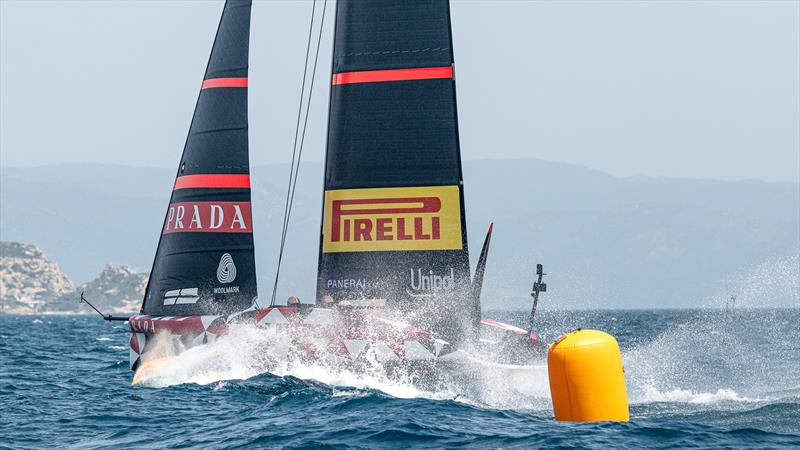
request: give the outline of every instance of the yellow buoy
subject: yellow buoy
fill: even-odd
[[[550,346],[548,353],[548,368],[551,393],[555,418],[559,421],[588,422],[595,421],[629,421],[629,412],[621,354],[617,341],[613,336],[598,330],[583,330],[579,329],[563,336]]]

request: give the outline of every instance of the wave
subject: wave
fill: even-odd
[[[761,402],[766,400],[761,398],[753,398],[742,396],[735,391],[730,389],[719,389],[715,392],[696,392],[691,390],[679,389],[673,389],[665,392],[653,387],[645,389],[643,396],[636,403],[659,403],[663,402],[678,403],[705,404],[711,404],[723,402]]]
[[[153,377],[145,383],[152,387],[162,387],[190,383],[205,385],[227,380],[243,380],[267,373],[282,377],[290,376],[305,380],[311,380],[331,386],[377,390],[398,398],[452,398],[453,394],[441,392],[428,392],[418,388],[406,377],[391,377],[384,368],[377,364],[370,365],[364,370],[357,372],[338,368],[333,361],[305,361],[297,357],[291,350],[291,343],[288,336],[275,330],[266,330],[250,326],[232,326],[227,334],[206,345],[185,349],[167,336],[157,336],[151,348],[152,358],[163,360]]]
[[[477,373],[482,393],[460,393],[456,388],[428,389],[415,386],[412,380],[394,380],[377,367],[369,374],[346,373],[321,364],[314,366],[282,356],[280,337],[255,329],[232,329],[230,335],[204,348],[192,349],[167,366],[159,388],[131,387],[126,355],[110,347],[129,340],[123,329],[110,334],[105,323],[89,323],[81,335],[70,320],[53,318],[54,327],[30,326],[30,319],[0,315],[0,328],[8,337],[0,343],[2,385],[0,396],[6,428],[0,431],[0,441],[11,447],[40,447],[46,445],[92,447],[240,447],[245,446],[328,447],[531,447],[644,448],[655,447],[798,448],[800,438],[797,342],[800,311],[780,311],[774,315],[759,311],[720,321],[697,312],[661,313],[613,312],[597,323],[608,323],[612,314],[624,322],[629,334],[615,332],[623,345],[632,419],[629,423],[563,424],[552,420],[546,367],[495,364],[461,354]],[[711,343],[700,337],[705,331],[734,340]],[[99,336],[117,336],[118,343],[95,342]],[[138,404],[150,406],[140,414],[130,408]]]
[[[186,349],[168,336],[157,336],[148,351],[149,357],[146,362],[158,360],[157,367],[144,385],[152,387],[165,387],[189,383],[204,385],[229,380],[243,380],[267,373],[281,377],[293,377],[303,380],[310,380],[335,388],[343,387],[364,390],[375,390],[400,399],[424,398],[434,400],[454,400],[465,403],[504,409],[548,409],[550,405],[546,366],[542,363],[538,365],[519,365],[499,364],[479,359],[462,352],[451,354],[451,361],[457,362],[469,381],[469,387],[459,381],[431,385],[419,382],[418,375],[384,367],[375,356],[367,353],[364,365],[355,370],[341,367],[338,361],[322,359],[310,361],[300,358],[293,351],[290,337],[276,330],[267,330],[246,325],[232,326],[228,333],[209,344]]]
[[[707,407],[714,410],[725,409],[731,402],[739,404],[780,401],[786,397],[797,398],[797,393],[789,388],[798,385],[791,356],[794,347],[787,338],[794,330],[794,321],[785,319],[786,312],[750,311],[733,315],[700,312],[671,324],[653,337],[641,336],[623,351],[629,402],[633,405],[672,403]],[[295,356],[290,338],[276,331],[242,325],[231,328],[228,334],[209,344],[185,350],[168,339],[164,339],[155,355],[170,357],[148,384],[153,387],[164,387],[188,383],[203,385],[229,380],[244,380],[263,374],[314,381],[330,387],[332,395],[339,388],[379,391],[396,398],[409,399],[453,400],[471,405],[507,410],[552,411],[547,370],[544,362],[528,365],[499,364],[462,352],[453,354],[460,362],[469,387],[456,382],[433,387],[419,384],[413,374],[389,372],[376,358],[359,371],[343,369],[332,360],[307,361]]]

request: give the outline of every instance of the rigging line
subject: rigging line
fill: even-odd
[[[307,76],[307,69],[310,52],[310,47],[312,40],[315,15],[316,0],[313,0],[312,5],[311,18],[309,27],[304,65],[304,69],[301,87],[301,92],[296,121],[296,126],[293,144],[293,150],[290,169],[290,177],[288,182],[283,222],[283,227],[285,227],[287,217],[289,200],[292,183],[292,176],[294,169],[297,147],[300,122],[305,92],[305,88]]]
[[[298,108],[296,127],[293,145],[292,161],[291,161],[289,182],[287,188],[286,200],[284,212],[284,217],[279,254],[270,306],[274,306],[276,298],[277,288],[285,243],[297,179],[299,173],[300,161],[308,116],[310,107],[311,95],[313,91],[313,85],[319,52],[321,37],[324,26],[324,22],[327,0],[324,1],[322,15],[320,23],[319,35],[315,52],[315,59],[312,71],[308,100],[306,102],[306,111],[302,135],[299,152],[298,153],[297,141],[300,125],[300,121],[304,98],[311,42],[312,40],[315,15],[316,0],[313,0],[312,6],[311,18],[308,35],[303,77],[301,88],[301,96]]]
[[[293,143],[293,151],[291,161],[285,204],[282,230],[286,228],[292,182],[296,157],[299,131],[306,84],[308,63],[313,33],[313,29],[315,17],[316,0],[312,1],[312,8],[307,40],[307,45],[301,89],[301,94],[298,108],[295,133]],[[276,294],[279,270],[282,256],[283,242],[284,238],[283,236],[284,232],[282,231],[281,240],[281,249],[279,256],[272,294],[269,306],[273,306],[276,298]]]
[[[296,185],[300,168],[299,162],[302,155],[307,127],[307,123],[309,115],[310,103],[313,90],[316,71],[321,43],[322,33],[324,25],[324,16],[327,4],[327,0],[323,0],[323,9],[314,61],[311,77],[309,92],[309,97],[303,125],[298,155],[298,163],[296,167],[288,213],[286,230],[284,232],[284,239],[285,241],[285,236],[288,232],[288,221],[290,218],[293,206],[293,200],[296,189]]]
[[[288,234],[288,227],[293,207],[293,201],[296,190],[296,184],[299,177],[300,163],[304,146],[304,142],[310,109],[310,102],[312,97],[315,77],[318,63],[319,52],[321,47],[321,40],[324,27],[324,21],[327,3],[327,0],[324,0],[322,14],[315,53],[315,57],[311,75],[308,97],[298,153],[293,182],[286,223],[283,230],[281,246],[279,256],[279,262],[276,274],[276,288],[280,270],[280,263],[285,245],[286,238]],[[275,290],[273,293],[273,305],[275,297]]]

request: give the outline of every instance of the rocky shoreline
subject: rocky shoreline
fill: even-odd
[[[107,264],[97,278],[76,287],[66,274],[62,272],[56,262],[48,258],[41,249],[34,245],[12,242],[0,241],[0,313],[19,314],[84,314],[95,313],[88,306],[79,303],[80,292],[85,292],[85,296],[104,312],[111,313],[129,313],[138,311],[149,276],[124,265]]]

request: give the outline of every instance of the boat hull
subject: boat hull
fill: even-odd
[[[267,331],[278,333],[288,341],[293,358],[306,362],[323,361],[351,370],[377,362],[388,372],[413,373],[417,379],[435,380],[442,366],[458,365],[457,348],[429,331],[371,310],[354,309],[280,306],[246,311],[230,316],[215,315],[201,316],[156,316],[138,315],[130,317],[130,368],[136,372],[134,385],[154,376],[165,359],[176,356],[159,353],[155,344],[161,338],[171,339],[182,350],[214,342],[237,325],[249,325]],[[508,324],[484,318],[481,323],[480,341],[470,350],[488,359],[515,363],[531,361],[539,355],[534,334]]]

